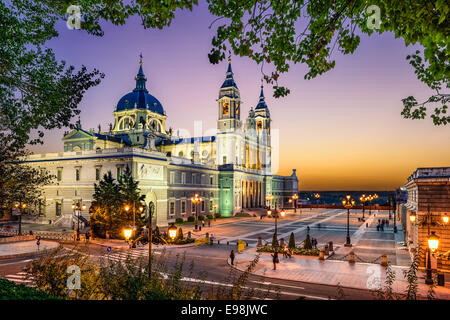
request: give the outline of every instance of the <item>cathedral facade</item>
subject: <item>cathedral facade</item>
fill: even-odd
[[[106,172],[111,171],[115,179],[119,179],[127,166],[131,169],[134,178],[138,181],[147,206],[152,209],[154,222],[161,226],[166,226],[177,218],[185,218],[195,214],[195,206],[189,201],[196,192],[204,200],[199,204],[198,213],[204,215],[219,213],[224,216],[230,216],[247,209],[263,207],[276,204],[280,207],[292,207],[292,195],[298,192],[298,180],[294,169],[291,176],[272,175],[271,156],[271,118],[262,87],[257,105],[251,109],[245,121],[241,121],[241,95],[234,78],[230,60],[223,84],[220,88],[217,103],[218,114],[217,133],[211,136],[183,137],[166,128],[167,115],[160,101],[150,94],[146,87],[146,82],[141,59],[135,88],[120,99],[114,110],[114,124],[106,131],[84,130],[79,121],[74,129],[63,136],[64,152],[31,155],[27,160],[27,164],[45,169],[56,176],[56,182],[44,187],[45,203],[39,210],[42,219],[56,224],[70,226],[75,220],[72,203],[83,203],[89,208],[94,190],[94,183],[98,183]],[[265,197],[270,194],[274,200],[269,204]],[[87,219],[89,214],[86,210],[80,213]]]

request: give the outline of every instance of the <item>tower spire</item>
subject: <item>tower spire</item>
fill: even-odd
[[[142,53],[140,53],[139,58],[140,58],[139,63],[139,69],[135,79],[136,81],[136,88],[132,91],[143,91],[148,92],[146,88],[146,82],[147,80],[143,72],[142,63],[143,65],[143,58]]]

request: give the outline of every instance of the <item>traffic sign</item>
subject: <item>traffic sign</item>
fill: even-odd
[[[106,250],[108,252],[110,252],[112,248],[110,247],[112,246],[108,246]]]

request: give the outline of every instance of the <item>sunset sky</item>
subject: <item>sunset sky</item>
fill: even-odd
[[[406,120],[401,117],[402,98],[412,95],[421,101],[433,93],[415,77],[414,71],[404,58],[417,47],[405,47],[403,40],[394,38],[392,33],[361,38],[361,43],[355,54],[343,56],[336,49],[334,56],[336,63],[335,69],[313,80],[304,80],[305,65],[294,65],[287,74],[282,75],[280,83],[292,91],[288,97],[277,99],[272,97],[272,88],[265,86],[266,99],[273,120],[272,128],[279,129],[279,174],[291,174],[291,168],[296,168],[301,190],[392,190],[404,184],[407,178],[417,167],[450,166],[450,125],[437,127],[429,120]],[[138,71],[139,52],[143,54],[143,66],[149,92],[160,100],[168,116],[167,127],[187,129],[192,132],[194,121],[202,119],[204,129],[216,128],[218,91],[224,79],[227,62],[211,66],[207,56],[214,30],[208,28],[213,19],[204,3],[192,11],[178,12],[171,26],[163,30],[145,30],[136,18],[129,20],[125,26],[115,27],[108,23],[104,24],[105,36],[98,38],[81,31],[67,29],[63,21],[59,25],[60,36],[47,43],[55,51],[57,58],[77,67],[83,64],[90,68],[96,68],[106,74],[100,85],[89,90],[81,104],[81,122],[84,129],[96,128],[99,123],[104,131],[113,120],[112,112],[118,100],[135,86],[134,77]],[[231,56],[235,80],[240,90],[243,103],[241,120],[245,120],[251,107],[255,107],[258,101],[261,74],[260,67],[248,58]],[[59,152],[64,148],[61,141],[64,129],[46,132],[45,145],[30,147],[35,153]]]

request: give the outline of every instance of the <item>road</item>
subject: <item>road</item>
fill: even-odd
[[[243,273],[231,268],[227,263],[226,258],[229,252],[229,247],[225,245],[199,248],[192,247],[184,249],[181,248],[166,250],[167,262],[169,269],[174,264],[177,254],[181,256],[185,254],[187,266],[192,261],[194,261],[193,277],[184,280],[189,282],[193,282],[196,275],[206,272],[207,275],[205,283],[201,286],[204,292],[209,292],[213,286],[214,290],[220,287],[230,287],[230,276],[235,279]],[[253,288],[256,296],[261,298],[289,300],[296,299],[303,297],[304,299],[321,300],[336,299],[338,292],[337,287],[302,282],[263,278],[258,276],[250,275],[244,286],[247,288]],[[29,281],[24,279],[25,274],[22,269],[33,260],[29,258],[25,259],[19,259],[0,260],[0,276],[19,283],[29,284]],[[372,294],[367,290],[363,290],[347,288],[343,288],[344,299],[373,299]],[[129,252],[123,251],[113,251],[109,254],[111,260],[119,260],[124,261],[129,253],[134,257],[142,256],[148,257],[147,252],[141,249],[133,249]],[[99,259],[106,254],[105,247],[95,244],[89,244],[89,253],[93,259]],[[162,250],[155,250],[156,259],[162,254]],[[74,247],[74,245],[65,243],[65,247],[69,249]],[[269,288],[270,292],[266,294]]]

